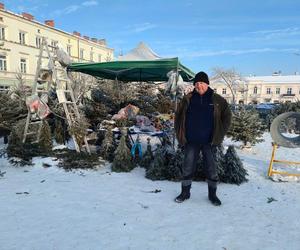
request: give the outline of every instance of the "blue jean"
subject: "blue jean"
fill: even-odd
[[[210,144],[203,144],[205,145],[188,143],[185,146],[184,151],[185,153],[184,158],[184,162],[182,170],[183,177],[182,180],[182,185],[184,186],[191,185],[192,181],[192,179],[196,170],[196,165],[199,158],[200,149],[201,150],[203,157],[204,168],[207,181],[209,186],[216,187],[217,185],[218,178],[215,161],[213,157],[212,148],[213,146]]]

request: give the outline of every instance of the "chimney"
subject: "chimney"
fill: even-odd
[[[73,35],[78,36],[80,37],[81,35],[79,32],[75,31],[73,31]]]
[[[87,36],[83,36],[84,39],[89,40],[91,39]]]
[[[22,15],[23,17],[31,21],[34,19],[34,16],[28,13],[23,12]]]
[[[45,20],[45,22],[44,23],[49,26],[52,27],[56,26],[55,25],[55,24],[54,20]]]
[[[99,39],[98,42],[98,44],[103,45],[105,46],[106,44],[106,39]]]
[[[96,43],[98,42],[98,39],[96,38],[91,38],[91,42],[92,41]]]
[[[3,3],[0,3],[0,9],[4,10],[5,6]]]

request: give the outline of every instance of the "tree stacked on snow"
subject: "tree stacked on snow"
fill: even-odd
[[[218,174],[220,180],[222,180],[223,176],[225,175],[224,164],[224,148],[222,144],[219,145],[212,148],[213,155],[215,162],[217,170],[217,174]]]
[[[234,141],[239,141],[243,142],[244,146],[248,144],[253,145],[259,142],[263,141],[263,140],[259,138],[263,135],[265,128],[265,127],[259,117],[257,112],[253,111],[254,110],[248,111],[244,109],[240,109],[234,113],[231,126],[229,131],[228,132],[228,136],[231,136]]]
[[[147,140],[147,148],[145,152],[142,157],[141,161],[140,162],[140,166],[146,169],[150,169],[149,168],[151,164],[154,159],[154,155],[153,155],[151,143],[150,144],[151,138],[148,137]]]
[[[171,180],[177,181],[175,180],[181,180],[182,174],[182,168],[184,161],[184,147],[179,145],[178,146],[170,162],[169,163],[168,169],[170,174],[169,174],[172,178]]]
[[[242,183],[247,181],[246,175],[248,175],[246,170],[243,166],[242,162],[238,156],[233,145],[229,146],[224,158],[224,173],[221,179],[221,181],[227,183],[236,184],[238,185]]]
[[[64,125],[64,121],[62,119],[58,118],[55,119],[55,120],[54,137],[57,143],[60,144],[64,144],[65,142],[65,138]]]
[[[126,144],[126,135],[125,131],[122,131],[122,136],[120,140],[120,142],[115,152],[115,156],[112,165],[112,171],[119,172],[127,172],[131,171],[134,167],[136,165],[134,165],[130,151]]]
[[[52,142],[51,131],[50,127],[47,121],[45,120],[43,120],[42,128],[40,134],[39,142],[39,146],[42,152],[46,153],[46,154],[51,152],[52,150],[52,146],[53,146]]]
[[[85,118],[86,117],[81,116],[80,117],[76,117],[72,123],[72,124],[68,129],[69,133],[74,136],[79,147],[81,149],[84,144],[84,138],[87,134],[87,131],[89,127],[89,124]]]
[[[113,133],[111,129],[111,127],[108,127],[106,131],[105,136],[102,142],[100,149],[100,156],[104,157],[102,158],[109,161],[110,162],[112,162],[114,158],[114,153],[116,149],[116,145],[115,141],[113,137]]]
[[[148,178],[152,180],[179,180],[181,176],[181,168],[177,165],[179,164],[174,164],[174,160],[176,155],[176,153],[172,146],[171,146],[169,141],[165,138],[162,144],[163,145],[158,145],[158,146],[155,153],[154,159],[150,166],[146,171],[146,178]]]
[[[9,94],[4,92],[0,92],[0,135],[8,135],[14,125],[20,120],[24,119],[27,115],[27,109],[25,103],[22,99],[13,99]]]
[[[39,144],[35,143],[36,144],[31,144],[30,142],[22,143],[24,131],[26,120],[24,119],[19,121],[12,127],[11,133],[9,137],[7,150],[6,151],[9,158],[13,157],[17,157],[23,160],[25,165],[26,163],[29,164],[32,158],[33,157],[45,154],[45,153],[41,151]]]

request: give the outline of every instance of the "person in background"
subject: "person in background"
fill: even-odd
[[[222,201],[216,196],[218,177],[212,151],[212,147],[216,146],[222,143],[224,137],[230,126],[232,115],[227,101],[222,97],[214,92],[209,86],[209,80],[208,75],[204,72],[198,72],[194,79],[194,90],[190,93],[184,96],[177,108],[175,116],[175,128],[177,139],[180,145],[184,145],[184,161],[182,169],[183,175],[181,185],[181,194],[175,198],[176,202],[180,203],[190,198],[190,192],[192,181],[200,151],[202,152],[206,177],[208,185],[208,197],[213,205],[220,206]]]

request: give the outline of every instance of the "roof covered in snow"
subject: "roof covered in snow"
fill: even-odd
[[[126,54],[122,56],[119,56],[118,59],[120,61],[130,61],[147,60],[151,60],[162,59],[162,57],[161,57],[154,52],[148,45],[143,42],[140,42],[137,46],[137,47],[133,49]]]
[[[245,77],[243,78],[247,81],[253,82],[254,81],[268,83],[299,83],[300,85],[300,75],[284,75],[286,76],[280,75],[274,75],[270,76],[255,76]]]

